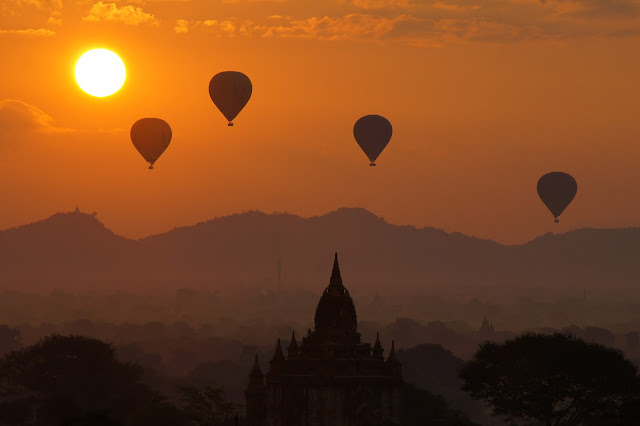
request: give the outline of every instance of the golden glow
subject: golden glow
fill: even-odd
[[[125,65],[118,55],[111,51],[104,49],[95,49],[87,52],[81,56],[76,65],[75,70],[75,75],[77,83],[82,90],[91,95],[97,97],[105,97],[113,94],[119,90],[125,82],[126,74]]]

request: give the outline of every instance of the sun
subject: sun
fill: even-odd
[[[95,49],[85,52],[79,59],[75,68],[75,77],[78,84],[81,89],[88,94],[97,97],[105,97],[114,94],[121,88],[125,81],[126,77],[126,69],[124,63],[116,53],[106,49]]]

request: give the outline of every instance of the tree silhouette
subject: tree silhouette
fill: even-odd
[[[190,425],[197,426],[223,426],[232,425],[237,412],[237,408],[236,404],[226,401],[223,388],[216,388],[209,386],[202,388],[187,386],[178,387],[179,398],[183,404],[183,409],[191,421]]]
[[[500,344],[489,342],[482,344],[471,360],[464,364],[459,376],[464,380],[462,388],[470,393],[474,398],[482,400],[493,408],[493,415],[505,415],[510,422],[515,419],[536,420],[548,426],[587,424],[587,420],[600,424],[617,420],[621,415],[621,409],[639,390],[639,380],[636,366],[625,358],[622,352],[596,343],[590,343],[565,334],[548,335],[528,333]]]
[[[402,426],[424,426],[431,425],[454,426],[476,426],[476,424],[469,420],[461,413],[448,407],[446,400],[441,395],[436,395],[428,391],[407,383],[404,388],[402,399]],[[394,425],[390,421],[389,426]]]
[[[5,423],[9,425],[35,424],[45,426],[74,425],[118,425],[135,419],[134,424],[141,425],[177,424],[180,413],[178,409],[167,405],[163,399],[141,382],[142,368],[134,364],[120,362],[116,358],[113,346],[98,340],[80,336],[70,336],[52,335],[31,346],[9,353],[0,360],[0,424]],[[173,419],[173,423],[152,422],[148,417],[161,410],[165,419]]]

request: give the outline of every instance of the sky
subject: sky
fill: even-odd
[[[640,3],[627,0],[179,0],[94,1],[90,0],[0,0],[0,230],[32,222],[64,210],[96,211],[100,220],[117,234],[135,238],[242,211],[287,212],[304,216],[320,215],[343,206],[363,207],[393,223],[435,227],[510,244],[521,243],[542,234],[579,228],[640,226],[640,201],[637,194],[640,123]],[[97,99],[83,92],[74,81],[74,64],[85,51],[104,47],[117,53],[127,66],[127,80],[119,93]],[[252,98],[230,128],[209,98],[208,85],[212,75],[225,70],[243,71],[253,82]],[[142,117],[161,117],[172,126],[173,140],[152,171],[132,145],[128,130]],[[578,194],[556,225],[535,191],[538,178],[549,171],[569,172],[578,182]],[[393,123],[393,137],[373,168],[353,138],[353,124],[366,114],[381,114]]]

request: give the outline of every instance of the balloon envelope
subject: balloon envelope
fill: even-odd
[[[390,141],[392,134],[392,125],[387,119],[379,115],[368,115],[361,118],[355,123],[353,131],[355,139],[360,147],[365,153],[371,162],[370,165],[375,166],[375,161]]]
[[[229,126],[233,126],[232,122],[249,101],[252,93],[252,84],[249,78],[243,73],[234,71],[226,71],[216,74],[211,80],[209,86],[209,95],[213,102],[229,122]]]
[[[134,145],[139,152],[150,165],[149,169],[153,169],[153,165],[169,145],[172,137],[172,132],[168,123],[161,119],[157,118],[142,118],[134,123],[130,131],[131,139]]]
[[[546,174],[539,179],[537,186],[537,191],[540,198],[553,215],[558,223],[557,219],[571,202],[577,193],[577,183],[571,175],[563,172],[552,172]]]

